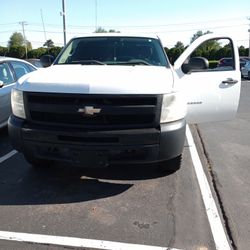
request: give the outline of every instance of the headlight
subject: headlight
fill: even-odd
[[[11,101],[12,111],[15,116],[25,119],[26,118],[24,106],[23,96],[23,92],[16,89],[12,89],[11,96]]]
[[[168,94],[163,95],[162,107],[161,112],[161,116],[160,123],[165,123],[174,121],[179,120],[185,117],[186,115],[186,105],[183,96],[178,92],[174,93]]]

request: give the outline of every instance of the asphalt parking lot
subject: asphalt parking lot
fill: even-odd
[[[59,165],[47,170],[33,170],[20,154],[15,154],[1,163],[0,196],[1,231],[16,232],[23,232],[31,234],[62,236],[101,240],[123,243],[130,243],[150,246],[169,247],[174,247],[185,250],[188,245],[194,249],[201,247],[213,249],[214,243],[195,173],[187,144],[184,150],[181,169],[174,173],[163,173],[154,167],[139,167],[135,168],[128,166],[124,167],[116,166],[110,169],[92,170],[87,171],[79,168],[71,168]],[[4,249],[18,249],[20,243],[0,241]],[[29,249],[30,245],[22,242],[22,247]],[[36,245],[38,250],[44,245]]]
[[[35,170],[26,162],[21,154],[13,152],[8,139],[7,129],[0,130],[0,249],[60,249],[64,248],[83,249],[191,249],[199,250],[214,249],[245,249],[250,243],[248,237],[250,228],[247,222],[250,201],[248,196],[250,185],[248,180],[249,158],[249,143],[247,131],[250,120],[249,115],[249,105],[250,81],[243,81],[241,104],[237,118],[231,122],[208,124],[189,127],[193,136],[186,139],[180,170],[173,172],[163,172],[155,167],[114,166],[109,168],[87,170],[58,164],[51,169]],[[194,154],[194,148],[198,150],[198,161]],[[214,211],[213,202],[215,204],[218,214]],[[208,201],[204,200],[204,196],[208,196]],[[216,231],[221,225],[222,231]],[[19,235],[14,233],[25,233],[25,235]]]

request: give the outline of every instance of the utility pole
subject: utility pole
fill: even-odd
[[[66,28],[65,13],[65,2],[66,1],[62,0],[62,10],[61,14],[63,17],[63,27],[64,41],[64,47],[66,44]]]
[[[95,29],[97,32],[97,0],[95,0]]]
[[[250,23],[249,25],[249,30],[248,28],[249,36],[249,46],[248,55],[250,58]],[[250,21],[250,17],[246,18]]]
[[[21,25],[22,25],[23,36],[24,40],[25,48],[25,57],[27,60],[27,42],[26,38],[25,33],[24,25],[27,25],[27,22],[23,21],[18,23]]]
[[[47,42],[47,38],[46,33],[45,26],[44,22],[42,9],[40,9],[41,17],[41,19],[42,21],[44,34],[45,42]]]
[[[249,35],[249,48],[248,55],[250,58],[250,29],[248,29]]]

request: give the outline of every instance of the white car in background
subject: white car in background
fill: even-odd
[[[4,57],[0,57],[0,128],[1,128],[7,125],[7,120],[11,113],[11,91],[12,87],[16,84],[17,80],[24,75],[33,71],[37,70],[37,68],[31,64],[23,60],[18,59],[14,58]]]
[[[241,68],[241,71],[243,78],[250,79],[250,61],[247,61],[245,65]]]

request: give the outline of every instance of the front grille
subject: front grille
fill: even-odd
[[[159,123],[161,107],[162,95],[103,95],[69,94],[46,93],[25,92],[25,105],[27,116],[29,121],[37,123],[44,124],[71,126],[76,126],[92,130],[97,129],[116,129],[139,128],[157,127]],[[87,106],[96,109],[101,109],[101,111],[92,115],[88,115],[78,111],[83,109]]]

